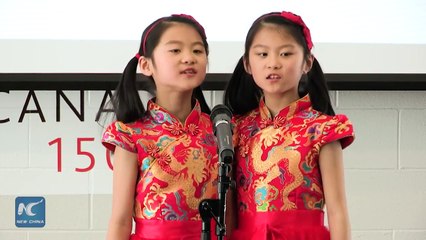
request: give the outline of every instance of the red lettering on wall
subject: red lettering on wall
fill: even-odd
[[[84,168],[76,168],[74,169],[78,172],[85,172],[89,171],[93,168],[95,164],[95,160],[94,156],[90,152],[84,151],[82,151],[82,142],[85,141],[94,141],[94,138],[77,138],[77,155],[81,155],[86,156],[90,159],[90,163],[88,167]]]
[[[61,138],[57,138],[48,143],[49,145],[50,146],[56,143],[58,144],[57,151],[57,170],[58,172],[62,172],[62,143]]]

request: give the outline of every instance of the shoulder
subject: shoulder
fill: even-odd
[[[212,128],[212,124],[213,125],[211,121],[210,117],[207,113],[201,112],[199,120],[199,127],[200,127],[208,129]]]
[[[142,126],[140,122],[124,123],[120,121],[114,121],[106,128],[103,134],[102,139],[102,144],[111,151],[115,151],[115,146],[119,146],[131,152],[135,152],[135,146],[133,138],[133,134],[134,135],[141,132],[141,128]]]
[[[136,124],[135,122],[129,123],[124,123],[120,121],[114,121],[107,127],[106,132],[116,132],[128,134],[133,134],[134,132],[134,128]]]
[[[204,112],[201,112],[200,115],[200,121],[205,122],[211,122],[210,119],[210,115]]]
[[[352,122],[348,118],[345,114],[338,114],[334,116],[331,116],[323,114],[318,118],[322,118],[325,120],[323,126],[322,132],[323,138],[323,143],[328,143],[334,141],[339,140],[343,148],[349,146],[354,140],[355,135]]]
[[[251,123],[253,123],[256,118],[259,114],[259,110],[257,109],[255,109],[243,115],[234,115],[232,119],[232,123],[237,127],[245,127]]]
[[[255,120],[259,113],[258,109],[255,109],[243,115],[234,115],[232,119],[233,133],[233,140],[234,146],[237,146],[245,143],[245,141],[248,137],[253,131],[256,128],[257,124]]]

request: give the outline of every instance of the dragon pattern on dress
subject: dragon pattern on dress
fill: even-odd
[[[236,172],[239,212],[257,212],[286,211],[300,209],[322,209],[324,205],[324,200],[321,177],[319,166],[319,153],[322,145],[332,141],[340,140],[344,148],[353,141],[353,131],[351,122],[343,115],[329,116],[313,110],[308,94],[282,110],[273,118],[262,99],[259,107],[244,116],[239,116],[234,119],[236,127],[235,139],[237,168]]]
[[[151,100],[148,103],[146,116],[136,122],[125,124],[118,121],[111,124],[104,134],[103,139],[104,145],[113,149],[115,145],[137,154],[139,170],[137,183],[135,191],[135,200],[134,211],[135,217],[143,219],[174,220],[201,220],[198,210],[198,205],[203,199],[216,197],[217,193],[216,181],[218,168],[217,167],[218,156],[211,123],[207,114],[202,113],[198,101],[184,124]]]

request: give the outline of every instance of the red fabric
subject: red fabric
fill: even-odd
[[[330,240],[330,235],[328,229],[323,225],[324,218],[324,214],[322,211],[312,210],[297,210],[293,211],[265,212],[253,214],[240,214],[238,218],[238,228],[232,232],[231,240],[248,240],[252,239],[261,240]]]
[[[201,236],[202,225],[201,221],[173,221],[151,220],[147,220],[135,218],[136,226],[135,230],[135,234],[131,234],[130,240],[195,240],[200,240]],[[218,239],[215,235],[215,226],[212,221],[211,228],[211,239]]]
[[[292,103],[278,112],[276,116],[272,116],[264,101],[260,101],[259,108],[255,109],[246,115],[236,119],[235,137],[236,167],[235,173],[237,185],[238,210],[242,213],[252,213],[297,210],[322,210],[325,203],[321,174],[319,164],[319,156],[322,147],[331,142],[340,141],[343,148],[347,147],[354,139],[353,125],[346,116],[341,114],[330,116],[317,111],[313,109],[309,96],[306,96]]]
[[[137,153],[139,176],[137,184],[134,208],[134,216],[143,219],[173,221],[201,220],[198,210],[199,204],[203,199],[215,199],[217,195],[217,170],[218,155],[211,122],[208,115],[202,112],[199,102],[196,101],[194,108],[183,123],[174,115],[151,100],[147,103],[147,115],[135,122],[125,124],[117,121],[109,125],[104,133],[102,141],[105,147],[113,151],[116,145],[131,152]]]
[[[341,114],[332,116],[316,111],[312,105],[308,94],[282,109],[273,117],[262,98],[258,108],[243,116],[236,116],[235,121],[235,141],[236,164],[235,173],[237,185],[237,199],[239,228],[232,235],[231,239],[282,240],[329,240],[329,232],[323,225],[323,209],[325,202],[322,180],[319,163],[319,158],[322,146],[335,141],[340,141],[343,149],[354,141],[353,125],[346,116]]]

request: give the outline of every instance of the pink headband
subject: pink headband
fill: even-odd
[[[145,54],[146,41],[148,36],[153,29],[162,21],[164,20],[164,17],[157,20],[157,21],[153,23],[149,29],[147,31],[144,38],[143,37],[142,46],[143,54]]]
[[[164,17],[159,19],[151,25],[151,27],[147,30],[144,39],[143,37],[142,46],[143,54],[145,54],[146,42],[149,35],[154,28],[161,22],[167,18],[170,18],[168,17]],[[204,29],[199,22],[195,20],[192,16],[185,14],[173,14],[169,17],[180,17],[188,19],[195,23],[200,29],[202,33],[202,37],[206,38],[205,30]],[[139,60],[140,56],[139,53],[134,57],[137,57]]]
[[[304,22],[301,17],[295,14],[290,12],[283,11],[280,13],[272,13],[264,16],[262,19],[265,17],[273,15],[276,16],[280,16],[302,27],[304,36],[308,49],[311,50],[313,46],[313,45],[309,28],[308,28]]]
[[[182,17],[190,20],[194,22],[200,29],[202,33],[202,37],[207,38],[205,32],[205,31],[202,25],[194,18],[190,15],[184,14],[172,14],[173,17]]]

